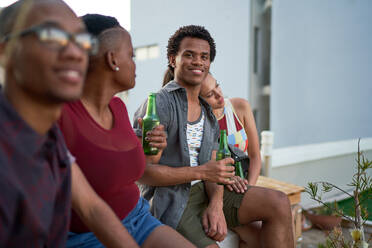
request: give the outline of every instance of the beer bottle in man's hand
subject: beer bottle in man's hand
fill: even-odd
[[[216,155],[216,161],[231,157],[231,154],[228,148],[227,137],[226,130],[220,130],[220,137],[219,148]],[[224,184],[218,183],[219,185],[223,185]],[[229,165],[231,165],[230,163]]]
[[[142,144],[144,152],[147,155],[156,155],[158,152],[158,148],[149,146],[149,141],[146,140],[146,136],[147,132],[151,131],[153,128],[160,124],[159,118],[156,112],[156,93],[150,93],[148,97],[147,108],[146,114],[143,119],[142,122]]]
[[[244,179],[244,173],[242,168],[241,163],[240,161],[236,161],[235,159],[235,165],[234,163],[235,169],[235,176],[239,176],[240,178]]]

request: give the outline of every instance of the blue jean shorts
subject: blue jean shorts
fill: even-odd
[[[135,240],[141,246],[154,229],[155,229],[163,224],[157,219],[149,213],[149,205],[148,201],[140,197],[137,204],[133,210],[122,221],[122,223],[126,228],[131,235]],[[69,232],[66,247],[71,248],[81,247],[82,248],[104,248],[104,247],[92,232],[82,233],[77,233]]]

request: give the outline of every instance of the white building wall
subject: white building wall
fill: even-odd
[[[272,7],[272,39],[271,82],[272,87],[271,106],[271,129],[275,134],[275,148],[350,139],[361,137],[372,137],[372,46],[372,27],[372,0],[313,0],[309,1],[287,0],[274,0]]]
[[[352,177],[357,171],[357,163],[356,163],[358,147],[358,140],[355,139],[341,141],[282,148],[274,149],[272,156],[272,167],[270,173],[270,177],[305,187],[307,187],[309,182],[313,182],[326,181],[335,185],[348,192],[352,192],[353,188],[347,185],[352,182]],[[360,151],[362,151],[365,158],[372,161],[372,138],[365,138],[360,141]],[[339,191],[335,190],[323,195],[323,200],[332,202],[332,199],[337,200],[346,198],[347,197]],[[301,206],[308,208],[318,205],[314,200],[311,200],[309,194],[303,192],[301,200]],[[372,176],[372,170],[367,170],[367,175]]]
[[[131,118],[138,107],[144,100],[150,91],[157,91],[161,87],[163,75],[167,67],[166,51],[166,47],[169,37],[181,26],[193,24],[205,26],[215,40],[217,49],[217,53],[215,61],[211,67],[211,71],[221,84],[226,96],[242,97],[248,99],[249,89],[248,84],[249,70],[249,42],[250,2],[245,0],[236,0],[232,1],[218,0],[211,1],[199,0],[178,1],[166,0],[153,1],[141,0],[133,0],[131,3],[131,33],[134,47],[144,46],[154,44],[159,44],[160,48],[160,57],[156,59],[152,59],[144,61],[137,61],[137,75],[135,88],[129,92],[128,107],[129,114]]]

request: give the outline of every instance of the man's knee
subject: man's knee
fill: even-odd
[[[271,208],[272,210],[272,214],[277,217],[281,216],[286,217],[291,215],[290,206],[290,202],[288,196],[284,193],[280,191],[275,190],[271,190],[268,197],[268,201],[270,201]]]
[[[243,201],[253,202],[257,203],[258,201],[260,204],[260,208],[266,212],[266,215],[276,216],[279,215],[290,215],[290,204],[288,196],[284,193],[280,191],[271,189],[264,188],[260,188],[259,191],[254,194],[244,198]],[[243,202],[242,206],[250,206],[252,204],[244,204]],[[258,197],[255,200],[254,197]]]

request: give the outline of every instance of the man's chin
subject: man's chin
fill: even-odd
[[[189,83],[191,85],[197,86],[202,85],[200,84],[204,81],[200,79],[193,79],[195,80],[190,80]]]
[[[52,100],[56,103],[66,103],[76,101],[80,99],[81,95],[81,93],[75,93],[73,94],[53,94],[55,95],[51,96]]]

